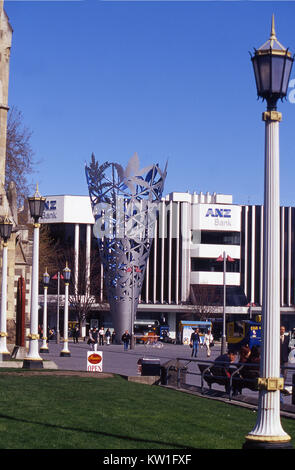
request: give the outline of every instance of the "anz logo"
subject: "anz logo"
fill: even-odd
[[[45,204],[44,210],[56,210],[56,200],[50,200],[52,201],[47,200],[46,199]]]
[[[42,217],[42,219],[56,219],[57,217],[56,213],[57,207],[57,201],[55,200],[46,200],[45,202],[44,211]]]
[[[210,208],[207,210],[206,217],[227,218],[231,218],[231,209],[226,209]]]

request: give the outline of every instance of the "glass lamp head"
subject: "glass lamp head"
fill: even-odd
[[[28,198],[28,200],[30,212],[31,217],[33,218],[35,223],[37,223],[40,217],[42,217],[44,211],[46,198],[41,196],[38,190],[38,184],[34,196]]]
[[[50,276],[48,272],[47,271],[47,267],[46,270],[43,275],[43,282],[44,286],[48,286],[50,280]]]
[[[71,269],[69,268],[67,263],[66,262],[66,266],[63,270],[63,273],[65,282],[69,282],[70,281],[71,273]]]
[[[5,244],[10,237],[11,236],[12,228],[13,225],[11,221],[8,217],[9,216],[5,216],[0,222],[0,235],[3,240],[4,240]]]
[[[278,40],[276,36],[273,15],[272,20],[271,36],[268,41],[255,51],[255,54],[251,58],[253,66],[258,96],[267,101],[269,110],[276,109],[276,104],[278,100],[286,97],[290,75],[294,59],[288,49],[284,48]]]

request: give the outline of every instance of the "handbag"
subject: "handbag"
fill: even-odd
[[[190,346],[191,349],[193,346],[191,342],[189,346]]]
[[[209,345],[210,348],[214,347],[214,342],[211,342]]]

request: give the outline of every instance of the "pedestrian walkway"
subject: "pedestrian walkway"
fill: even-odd
[[[141,358],[159,359],[161,365],[177,358],[187,358],[188,370],[195,372],[197,369],[195,362],[191,362],[191,349],[185,345],[176,345],[167,343],[163,343],[161,348],[139,344],[135,345],[134,349],[125,351],[122,345],[111,344],[98,347],[98,351],[101,351],[103,356],[103,372],[116,374],[128,377],[133,377],[138,376],[138,370],[137,361]],[[44,369],[47,364],[55,364],[57,368],[61,370],[78,371],[87,371],[87,352],[91,350],[86,341],[80,340],[78,344],[69,340],[70,357],[61,357],[60,353],[63,348],[63,344],[62,340],[58,345],[55,341],[49,341],[48,348],[50,353],[39,353],[43,360]],[[257,406],[258,393],[244,388],[242,396],[234,397],[231,401],[232,404],[239,404],[243,406],[249,406],[253,408]],[[194,375],[187,374],[186,386],[181,388],[183,392],[201,395],[201,376],[195,373]],[[204,396],[208,398],[217,399],[225,401],[229,401],[228,395],[224,391],[224,387],[213,384],[213,390],[206,389]],[[281,408],[285,413],[295,416],[295,406],[291,402],[291,396],[284,396],[284,403]],[[212,348],[210,360],[213,361],[220,353],[220,344],[216,342],[214,348]],[[206,352],[205,348],[200,348],[197,359],[202,360],[207,360]],[[291,383],[291,373],[289,370],[287,383]]]

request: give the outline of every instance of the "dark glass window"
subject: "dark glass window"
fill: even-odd
[[[191,271],[198,272],[198,271],[209,272],[223,272],[223,261],[218,261],[214,258],[191,258]],[[226,261],[226,272],[240,272],[240,264],[239,260],[235,260],[232,262]]]
[[[201,233],[201,244],[208,244],[229,245],[240,245],[240,232],[222,231],[208,231],[202,230]]]
[[[191,300],[192,304],[199,305],[215,305],[222,306],[223,304],[224,291],[223,286],[211,285],[191,285]],[[226,286],[226,306],[246,306],[248,302],[243,289],[239,286]]]

